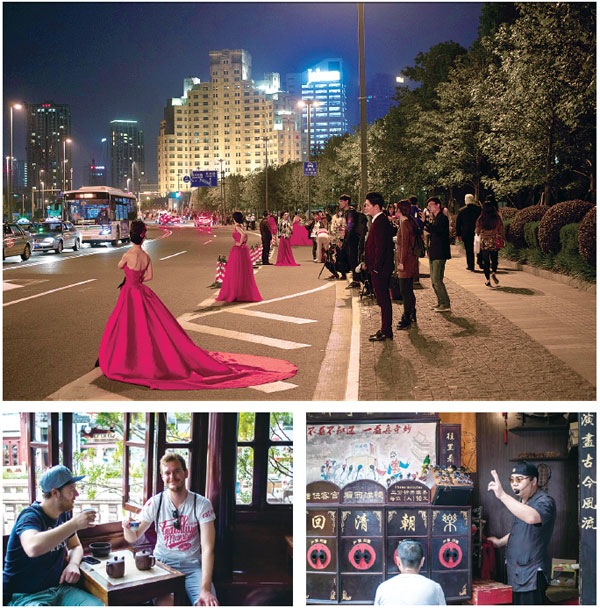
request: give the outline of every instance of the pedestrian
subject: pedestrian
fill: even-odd
[[[365,244],[366,226],[366,219],[364,214],[358,212],[352,203],[349,195],[344,194],[339,197],[339,205],[344,214],[346,222],[346,228],[342,245],[344,251],[350,267],[352,271],[352,280],[347,289],[356,287],[360,287],[360,277],[356,270],[363,253]]]
[[[475,259],[474,248],[475,224],[481,212],[481,208],[473,194],[465,194],[465,206],[460,209],[457,215],[456,226],[456,235],[464,244],[466,255],[467,265],[466,269],[475,273]]]
[[[491,471],[493,479],[488,485],[488,491],[492,491],[496,497],[513,515],[511,531],[502,538],[492,536],[487,538],[495,548],[507,547],[506,553],[507,581],[512,588],[514,605],[541,605],[546,603],[546,592],[551,573],[551,561],[548,548],[553,532],[556,519],[556,507],[554,499],[539,488],[539,473],[536,466],[526,461],[519,461],[514,464],[509,480],[513,492],[518,498],[512,497],[505,492],[495,470]]]
[[[485,285],[492,288],[490,277],[496,285],[500,282],[496,275],[498,264],[498,259],[499,251],[504,245],[505,234],[502,220],[495,206],[491,203],[484,203],[480,217],[476,220],[475,230],[475,234],[479,235],[480,241],[480,252],[482,264],[486,280]]]
[[[418,260],[413,250],[418,231],[418,227],[411,214],[411,205],[409,200],[405,199],[398,203],[399,226],[397,231],[396,254],[396,269],[402,295],[404,311],[402,318],[397,326],[398,331],[410,328],[412,323],[416,324],[416,300],[413,288],[413,281],[418,275]]]
[[[300,266],[295,261],[290,242],[292,232],[292,228],[289,221],[289,212],[282,211],[280,215],[280,220],[278,226],[279,243],[276,263],[275,266]]]
[[[319,213],[315,211],[313,212],[311,221],[306,225],[307,232],[309,236],[310,240],[312,244],[312,253],[313,261],[317,263],[316,254],[317,243],[316,238],[316,233],[318,229]]]
[[[393,228],[387,217],[383,212],[384,202],[382,195],[377,192],[371,192],[366,195],[364,206],[365,212],[372,220],[365,246],[365,260],[364,265],[371,276],[371,280],[376,297],[377,303],[381,310],[381,316],[382,320],[381,329],[369,337],[369,341],[384,341],[393,338],[392,327],[392,309],[389,285],[394,266],[394,255]]]
[[[272,234],[270,225],[269,220],[269,212],[265,210],[263,213],[263,217],[259,225],[261,235],[262,247],[262,265],[272,265],[269,261],[269,257],[270,249],[272,238]]]
[[[339,210],[333,217],[330,226],[330,243],[337,246],[343,241],[345,230],[345,221],[342,210]]]
[[[430,274],[432,285],[437,297],[437,305],[432,309],[437,312],[447,312],[451,310],[449,297],[443,281],[446,261],[451,258],[449,234],[449,221],[447,216],[443,211],[441,200],[437,197],[432,197],[427,201],[428,218],[423,211],[420,218],[424,223],[424,230],[430,235],[430,241],[428,254],[429,258]]]
[[[285,361],[259,356],[206,351],[196,345],[156,294],[144,284],[154,278],[150,256],[141,248],[146,234],[146,226],[142,221],[136,220],[131,223],[130,237],[133,244],[123,256],[117,266],[126,273],[117,305],[110,316],[102,337],[99,355],[99,365],[106,377],[112,380],[147,386],[154,389],[181,390],[235,388],[259,385],[285,379],[295,375],[297,367]]]
[[[414,195],[411,195],[408,200],[410,201],[411,205],[411,216],[415,221],[415,223],[420,233],[421,239],[422,237],[424,241],[424,225],[420,217],[421,210],[419,206],[418,197]],[[416,276],[413,282],[413,289],[421,289],[423,288],[420,281],[419,258],[417,258],[417,271]]]
[[[321,215],[319,222],[319,226],[316,233],[317,246],[316,255],[316,259],[317,263],[321,263],[323,259],[324,252],[328,251],[330,238],[328,230],[328,224],[327,219],[325,215]]]
[[[234,242],[228,257],[222,285],[216,300],[220,301],[257,302],[262,300],[254,278],[253,265],[247,245],[247,234],[243,226],[244,217],[240,211],[233,212],[234,228],[232,235]]]

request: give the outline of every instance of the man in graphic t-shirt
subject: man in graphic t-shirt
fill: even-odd
[[[212,580],[214,557],[215,531],[213,522],[215,517],[211,502],[207,498],[186,489],[186,480],[188,476],[187,464],[181,455],[168,451],[159,462],[165,490],[149,499],[144,506],[139,516],[140,524],[136,531],[131,528],[132,519],[129,515],[122,523],[126,540],[134,544],[154,522],[157,533],[157,541],[154,553],[158,560],[186,574],[185,586],[191,605],[219,606]],[[158,604],[166,603],[170,598],[158,598]]]

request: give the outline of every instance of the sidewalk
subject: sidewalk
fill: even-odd
[[[451,300],[452,313],[436,313],[430,309],[437,301],[428,276],[428,260],[420,261],[422,290],[416,290],[418,327],[409,331],[394,331],[394,340],[381,343],[369,343],[368,336],[380,328],[380,311],[373,299],[361,303],[360,371],[359,400],[565,400],[569,401],[594,400],[596,396],[596,297],[594,291],[582,291],[568,285],[511,268],[500,259],[498,277],[501,284],[496,288],[485,287],[483,272],[468,273],[463,252],[453,246],[453,258],[447,262],[445,283]],[[393,303],[394,327],[402,314],[402,304]]]

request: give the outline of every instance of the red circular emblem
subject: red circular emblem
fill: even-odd
[[[12,238],[8,238],[5,242],[7,247],[9,248],[14,246],[14,240]]]
[[[366,570],[372,567],[376,559],[376,552],[368,543],[358,543],[352,547],[348,554],[348,557],[351,565],[355,568],[361,570]]]
[[[307,560],[310,567],[319,570],[326,568],[329,564],[331,560],[331,551],[324,543],[315,543],[309,547],[307,554]]]
[[[443,544],[440,549],[439,554],[439,559],[442,565],[447,568],[455,568],[462,562],[462,549],[457,543],[449,541]]]

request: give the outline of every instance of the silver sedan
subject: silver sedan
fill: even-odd
[[[30,229],[33,239],[33,252],[54,250],[57,254],[61,254],[64,248],[72,248],[75,252],[81,247],[82,239],[80,231],[69,221],[53,220],[47,220],[43,222],[32,224]]]

